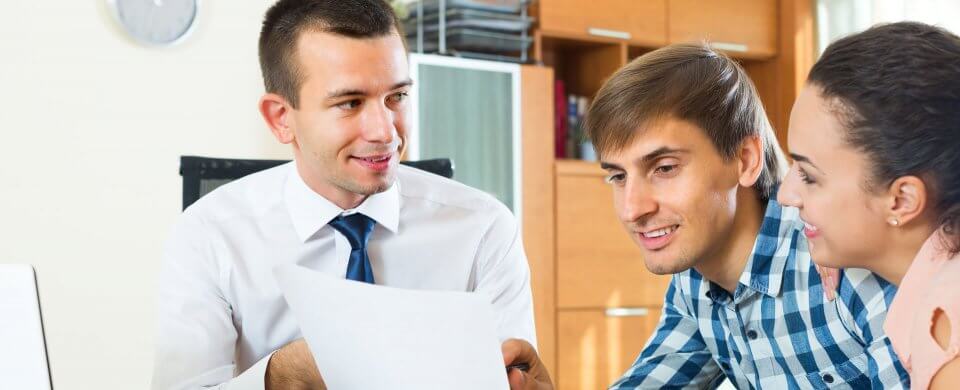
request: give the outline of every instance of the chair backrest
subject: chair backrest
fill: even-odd
[[[0,264],[0,389],[35,389],[46,390],[52,388],[52,384],[47,353],[35,272],[32,266],[23,264]]]
[[[201,157],[197,156],[181,156],[180,163],[180,174],[183,180],[183,209],[185,209],[204,195],[222,185],[250,174],[289,162],[288,160],[238,159]],[[453,165],[450,159],[442,158],[436,159],[413,161],[401,161],[400,163],[448,178],[453,178]]]

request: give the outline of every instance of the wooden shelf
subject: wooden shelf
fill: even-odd
[[[547,39],[574,41],[590,43],[624,44],[631,47],[641,47],[649,49],[653,49],[664,46],[662,43],[654,42],[649,40],[639,39],[623,39],[593,35],[586,33],[577,33],[554,30],[539,30],[535,31]]]
[[[667,0],[602,0],[586,3],[582,0],[538,0],[532,8],[532,13],[537,18],[539,30],[547,31],[558,36],[583,39],[605,38],[620,42],[635,43],[642,46],[658,47],[667,44]]]
[[[608,76],[625,64],[627,55],[627,48],[626,43],[609,38],[585,37],[574,34],[557,33],[553,35],[539,31],[534,34],[535,38],[534,56],[537,61],[555,70],[556,78],[565,82],[567,93],[590,97],[594,96]]]
[[[597,162],[586,161],[573,159],[558,159],[556,162],[556,171],[557,175],[569,175],[602,177],[606,175],[606,171],[600,168],[600,164]]]

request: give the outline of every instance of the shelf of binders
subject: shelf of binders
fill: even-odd
[[[528,52],[534,41],[528,32],[535,20],[527,15],[527,0],[435,0],[431,1],[425,0],[408,5],[411,11],[404,22],[408,43],[412,51],[423,53],[435,53],[470,58],[521,63],[528,63]]]

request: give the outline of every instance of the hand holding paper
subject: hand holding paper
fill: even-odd
[[[325,383],[331,389],[418,389],[433,388],[475,390],[508,389],[508,384],[499,342],[495,334],[495,316],[489,303],[481,296],[469,293],[408,290],[360,283],[333,277],[295,265],[285,265],[275,268],[274,274],[312,352]]]

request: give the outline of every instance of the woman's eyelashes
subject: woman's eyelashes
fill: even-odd
[[[798,166],[798,174],[803,183],[810,185],[811,184],[815,184],[816,182],[803,168]]]

